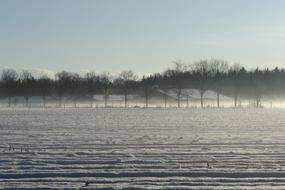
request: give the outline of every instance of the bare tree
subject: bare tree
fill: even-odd
[[[174,61],[174,69],[169,69],[164,72],[164,76],[169,79],[171,84],[172,82],[172,87],[174,87],[177,98],[177,106],[179,109],[181,105],[181,101],[182,89],[184,85],[184,73],[186,72],[187,68],[182,62],[178,60],[179,61]]]
[[[104,98],[104,102],[105,108],[107,107],[107,103],[109,99],[110,88],[112,83],[111,84],[112,80],[111,82],[111,77],[110,73],[106,72],[104,73],[102,73],[99,79],[100,80],[100,84],[102,89]]]
[[[245,73],[245,69],[239,64],[235,64],[230,68],[229,73],[230,80],[232,83],[233,92],[234,102],[234,107],[237,107],[237,102],[239,94],[240,95],[242,83],[241,78],[242,80],[242,74]]]
[[[190,68],[194,69],[192,71],[193,73],[196,77],[196,81],[197,87],[199,91],[200,95],[200,100],[201,108],[205,107],[204,106],[204,94],[206,90],[206,83],[209,77],[210,73],[210,68],[209,61],[207,60],[202,60],[198,62],[197,62],[190,66]]]
[[[223,79],[224,77],[227,73],[229,69],[228,64],[228,62],[223,60],[213,59],[210,62],[210,74],[212,78],[213,86],[217,94],[217,106],[219,109],[220,105],[220,95],[222,91],[223,85],[225,81]]]
[[[147,77],[143,77],[141,82],[142,84],[143,92],[145,99],[145,107],[148,108],[149,101],[149,97],[151,93],[152,89],[152,84],[153,86],[152,81],[153,79],[151,77],[145,78]]]
[[[37,92],[40,96],[42,96],[43,103],[43,107],[46,107],[46,96],[51,95],[51,94],[53,90],[53,83],[51,79],[45,75],[44,75],[40,77],[39,78],[37,82],[38,85]]]
[[[30,97],[33,93],[34,88],[34,84],[35,80],[31,73],[32,72],[30,72],[26,70],[24,70],[21,75],[20,77],[21,83],[21,92],[22,92],[25,99],[26,104],[25,102],[26,107],[29,107],[30,106],[29,101]]]
[[[3,83],[3,90],[6,92],[2,93],[8,97],[8,107],[11,107],[11,97],[16,94],[16,89],[17,85],[16,82],[18,78],[18,75],[16,71],[12,69],[3,69],[1,79]]]
[[[94,97],[96,90],[97,87],[98,89],[99,77],[93,72],[88,72],[85,77],[87,81],[87,93],[90,97],[90,106],[92,109],[94,101]]]
[[[121,87],[123,91],[124,95],[125,108],[126,106],[127,108],[128,100],[128,96],[132,87],[134,87],[134,83],[138,80],[138,76],[131,70],[125,70],[121,72],[118,79],[117,80],[118,83]]]
[[[67,72],[68,71],[64,71],[60,72],[55,75],[56,83],[56,91],[59,98],[59,107],[62,107],[63,99],[64,95],[70,94],[73,87],[72,88],[73,73]]]
[[[257,68],[255,71],[251,72],[250,73],[250,86],[252,93],[252,95],[255,100],[255,107],[261,107],[261,99],[263,95],[264,95],[266,90],[265,83],[265,76],[263,72]]]
[[[76,73],[71,73],[70,84],[71,88],[70,86],[70,92],[69,92],[72,99],[73,99],[74,107],[77,108],[77,105],[78,101],[83,94],[81,83],[82,81],[80,75]]]

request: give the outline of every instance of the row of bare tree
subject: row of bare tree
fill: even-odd
[[[52,78],[45,76],[35,78],[29,71],[25,71],[18,73],[12,69],[6,69],[2,71],[0,86],[0,96],[8,98],[8,106],[11,107],[11,98],[17,96],[21,96],[25,98],[26,106],[29,106],[29,101],[32,96],[40,96],[43,100],[43,106],[45,106],[47,97],[52,96],[57,98],[59,106],[61,107],[63,98],[68,97],[74,100],[75,105],[81,99],[90,99],[90,107],[93,107],[94,100],[93,96],[97,94],[103,94],[105,105],[106,107],[110,94],[123,94],[125,107],[128,107],[128,94],[137,94],[144,97],[146,108],[149,104],[149,98],[154,94],[156,94],[158,89],[166,91],[170,89],[175,92],[177,101],[177,107],[181,107],[181,98],[183,94],[183,89],[197,89],[200,94],[200,101],[201,107],[204,107],[204,95],[207,90],[214,90],[217,94],[217,107],[220,107],[220,95],[223,94],[233,98],[234,106],[238,106],[237,101],[243,99],[250,99],[255,101],[255,107],[261,106],[261,99],[265,97],[270,98],[276,98],[283,97],[285,93],[285,70],[277,68],[273,69],[262,69],[247,70],[238,64],[230,66],[227,61],[215,59],[209,60],[202,60],[189,65],[185,65],[180,61],[176,61],[173,68],[170,68],[161,73],[155,73],[148,76],[144,76],[140,79],[133,71],[129,70],[122,71],[117,77],[113,77],[109,73],[97,74],[93,72],[88,72],[84,77],[78,74],[65,71],[59,72]],[[160,96],[165,99],[166,106],[166,94]]]

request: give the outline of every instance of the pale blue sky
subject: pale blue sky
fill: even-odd
[[[179,59],[188,63],[204,58],[218,58],[225,59],[231,62],[238,62],[250,69],[257,66],[262,67],[285,66],[285,1],[281,0],[0,0],[0,65],[18,68],[39,68],[57,71],[63,70],[76,71],[88,70],[117,72],[124,69],[132,69],[139,74],[146,73],[159,72],[172,65],[172,61]]]

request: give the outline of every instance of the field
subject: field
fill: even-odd
[[[173,108],[165,109],[144,109],[138,108],[124,109],[120,108],[76,109],[21,109],[0,109],[0,189],[173,189],[177,188],[182,189],[285,189],[285,109],[177,109]],[[86,180],[90,182],[89,187],[83,187]]]

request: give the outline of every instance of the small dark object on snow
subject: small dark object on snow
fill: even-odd
[[[85,183],[85,186],[89,186],[89,182],[87,180]]]

